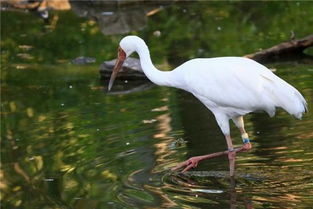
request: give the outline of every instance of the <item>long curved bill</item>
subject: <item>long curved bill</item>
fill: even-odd
[[[117,76],[117,75],[123,64],[124,60],[123,60],[119,58],[116,61],[116,62],[111,75],[108,87],[108,91],[110,91],[113,85],[114,81]]]

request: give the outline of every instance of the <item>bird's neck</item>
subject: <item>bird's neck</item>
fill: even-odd
[[[141,68],[142,66],[143,71],[148,78],[149,80],[158,85],[165,86],[172,86],[171,83],[171,79],[170,72],[162,71],[158,70],[153,64],[151,60],[151,59],[148,47],[146,45],[142,45],[136,50],[140,58]]]

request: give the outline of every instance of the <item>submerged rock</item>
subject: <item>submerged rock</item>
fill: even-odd
[[[149,89],[154,86],[151,82],[145,81],[137,82],[139,81],[133,81],[132,80],[131,85],[118,85],[113,88],[110,92],[107,92],[107,94],[114,95],[120,95],[129,94],[137,92],[145,91],[145,90]],[[106,86],[105,89],[107,89]]]
[[[128,57],[124,62],[122,67],[118,75],[118,78],[122,79],[135,80],[147,80],[147,78],[143,72],[141,67],[139,59],[135,58]],[[116,61],[116,59],[112,60],[103,62],[100,67],[100,75],[102,79],[106,79],[110,78],[110,77]]]

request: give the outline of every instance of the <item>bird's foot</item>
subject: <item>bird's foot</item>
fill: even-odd
[[[192,157],[186,161],[183,162],[179,164],[175,167],[170,170],[175,171],[185,166],[186,166],[183,170],[182,172],[185,172],[191,169],[191,168],[195,168],[198,165],[199,161],[206,159],[212,158],[224,155],[228,153],[228,151],[221,151],[223,152],[218,152],[206,155],[205,155],[200,156]]]
[[[217,157],[224,155],[228,155],[229,160],[234,161],[236,157],[236,153],[240,152],[244,152],[249,151],[252,147],[251,143],[249,142],[250,143],[245,143],[242,147],[231,149],[233,150],[228,150],[220,152],[218,152],[206,155],[198,156],[189,158],[189,159],[179,164],[175,167],[170,170],[175,171],[176,171],[184,167],[185,167],[182,172],[185,172],[193,168],[197,167],[199,161],[206,159]]]
[[[203,160],[203,157],[201,156],[195,156],[197,157],[192,157],[185,161],[179,164],[175,167],[170,170],[175,171],[183,167],[185,167],[182,172],[183,173],[191,169],[192,168],[198,167],[197,166],[199,162],[199,161]]]

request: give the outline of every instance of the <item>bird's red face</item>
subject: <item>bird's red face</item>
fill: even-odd
[[[115,79],[118,73],[122,66],[124,61],[126,58],[126,54],[122,48],[120,47],[118,47],[118,57],[117,59],[111,75],[110,81],[109,82],[108,91],[110,91],[110,90],[113,85]]]

